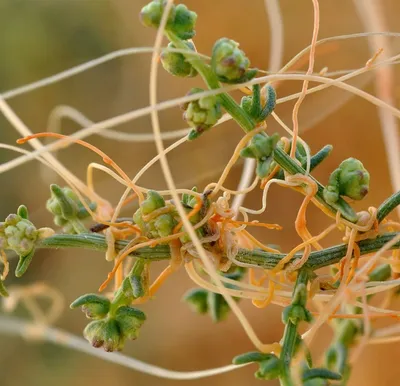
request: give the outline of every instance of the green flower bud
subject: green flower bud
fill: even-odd
[[[265,134],[259,133],[254,136],[250,142],[249,146],[242,149],[240,155],[245,158],[253,158],[257,160],[257,165],[256,172],[259,177],[262,178],[266,177],[269,174],[273,160],[273,154],[279,140],[279,135],[276,133],[271,136],[266,136]]]
[[[180,4],[176,6],[176,12],[174,22],[172,26],[168,28],[181,39],[185,40],[193,38],[195,35],[195,26],[197,18],[197,13],[190,11],[184,4]]]
[[[197,72],[191,64],[187,60],[183,54],[174,52],[170,52],[164,49],[160,56],[161,62],[165,70],[171,74],[175,76],[184,77],[193,77],[197,75]],[[185,43],[189,50],[196,52],[195,47],[193,43],[189,41]],[[169,43],[168,46],[170,48],[176,48],[173,43]]]
[[[118,322],[114,319],[109,319],[105,320],[103,319],[101,320],[96,320],[92,322],[87,325],[84,331],[84,336],[94,347],[98,348],[103,347],[105,351],[109,352],[118,351],[122,350],[125,341],[124,337],[121,333],[120,328]]]
[[[206,314],[208,311],[208,291],[203,289],[197,288],[195,288],[190,290],[184,295],[183,299],[189,306],[193,311],[199,314]]]
[[[184,4],[179,4],[179,5],[171,7],[166,26],[166,31],[170,31],[176,35],[181,39],[185,40],[190,39],[196,34],[194,29],[197,18],[197,13],[190,11]],[[160,24],[165,7],[166,1],[164,0],[155,0],[142,8],[140,15],[142,23],[146,26],[158,28]]]
[[[20,258],[15,273],[18,278],[25,273],[33,257],[35,251],[35,247],[38,240],[51,236],[55,232],[49,228],[44,228],[36,229],[35,225],[30,221],[28,219],[28,209],[24,206],[20,206],[18,209],[18,214],[10,214],[5,221],[0,223],[0,249],[5,250],[12,250],[18,254]]]
[[[213,71],[221,82],[228,83],[240,83],[245,82],[251,79],[256,75],[257,71],[256,69],[249,69],[250,62],[243,51],[239,49],[239,44],[231,39],[225,38],[221,38],[214,45],[212,53],[211,66]]]
[[[135,308],[127,306],[122,306],[116,311],[115,318],[118,324],[120,332],[124,340],[127,339],[134,340],[138,338],[140,328],[146,319],[146,315],[141,311]]]
[[[102,319],[106,317],[110,309],[110,300],[106,297],[94,294],[85,294],[75,300],[70,306],[71,310],[76,308],[81,307],[83,312],[85,313],[87,318],[92,319]]]
[[[10,214],[3,223],[0,223],[0,249],[10,249],[16,252],[20,256],[26,256],[34,249],[36,241],[39,235],[38,231],[32,222],[16,214]]]
[[[164,12],[166,1],[164,0],[155,0],[143,7],[140,13],[140,18],[143,24],[147,27],[151,27],[158,28],[160,24]],[[174,4],[170,9],[170,11],[167,22],[167,27],[172,26],[175,18],[176,12]]]
[[[337,202],[340,196],[346,196],[355,200],[360,200],[365,197],[369,190],[369,185],[370,177],[368,172],[360,161],[354,158],[349,158],[342,162],[336,170],[331,175],[327,185],[323,193],[324,198],[327,203],[333,204]]]
[[[185,111],[184,114],[184,118],[190,126],[194,128],[189,134],[188,139],[191,140],[195,139],[201,135],[205,131],[209,129],[216,124],[222,115],[221,107],[217,97],[213,95],[211,96],[202,97],[197,100],[192,101],[182,106]],[[205,91],[198,88],[193,88],[187,95],[191,95]]]
[[[165,201],[163,197],[157,192],[153,190],[148,190],[146,199],[142,202],[140,206],[141,212],[144,216],[145,215],[149,214],[155,210],[165,206]]]
[[[79,198],[73,190],[68,187],[62,188],[55,184],[50,185],[51,197],[47,200],[46,207],[48,211],[54,215],[54,223],[58,226],[63,227],[63,230],[67,233],[81,233],[85,231],[85,227],[81,224],[80,220],[90,217],[89,213],[83,205]],[[94,211],[96,208],[96,204],[87,202],[90,209]]]

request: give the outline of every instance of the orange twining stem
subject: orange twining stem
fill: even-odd
[[[365,318],[365,315],[361,314],[334,314],[329,317],[329,319],[361,319]],[[398,319],[399,317],[400,319],[400,314],[398,313],[372,313],[368,315],[370,319],[388,318],[387,317]],[[319,313],[315,312],[311,313],[315,316],[319,316]]]
[[[193,209],[188,213],[187,218],[188,220],[195,215],[201,210],[203,203],[201,197],[197,196],[195,196],[197,202]],[[179,231],[183,225],[183,221],[182,220],[174,227],[173,232],[174,234],[178,232],[180,232]]]
[[[262,301],[256,300],[254,300],[252,301],[253,305],[257,307],[258,308],[264,308],[266,307],[272,302],[275,289],[275,282],[271,280],[270,279],[268,286],[268,295],[266,299]]]
[[[155,295],[155,294],[162,285],[170,275],[174,272],[173,268],[169,265],[169,266],[165,268],[162,272],[153,283],[151,286],[149,290],[149,295],[150,297]]]
[[[87,148],[91,150],[97,154],[102,157],[103,161],[107,164],[113,167],[120,175],[125,181],[130,188],[136,193],[138,197],[140,202],[143,201],[144,197],[143,194],[120,167],[109,157],[103,152],[93,145],[92,145],[85,141],[71,138],[68,136],[56,133],[48,132],[40,132],[17,140],[17,144],[23,144],[26,142],[35,138],[47,137],[51,137],[56,138],[65,139],[78,144]]]
[[[315,52],[315,57],[319,57],[333,52],[338,51],[340,45],[335,42],[331,42],[320,46],[319,45],[316,54]],[[309,60],[309,57],[305,56],[303,56],[293,64],[286,72],[296,71],[300,69],[303,65],[307,64]],[[278,85],[283,81],[276,81],[272,83],[275,89],[279,86]]]
[[[272,248],[269,247],[263,244],[247,231],[246,230],[242,230],[241,233],[248,239],[257,247],[267,252],[274,253],[280,253],[280,251],[276,249]]]
[[[138,197],[136,193],[134,193],[130,195],[123,201],[122,206],[124,206],[128,204],[133,201]]]
[[[361,255],[359,246],[355,243],[353,248],[354,258],[353,257],[351,268],[348,277],[346,281],[346,285],[347,283],[348,285],[353,278],[358,267],[359,260]]]
[[[237,220],[227,219],[227,222],[237,225],[243,225],[259,227],[263,227],[268,229],[277,230],[282,230],[283,228],[278,224],[270,224],[255,222],[239,221]]]
[[[113,278],[116,273],[118,268],[127,257],[130,254],[136,250],[148,246],[152,247],[158,244],[163,243],[169,242],[173,240],[177,239],[182,236],[185,232],[180,232],[175,234],[157,239],[151,240],[137,244],[125,250],[119,257],[116,261],[113,269],[108,275],[106,280],[102,284],[99,289],[99,292],[102,292],[108,285]]]

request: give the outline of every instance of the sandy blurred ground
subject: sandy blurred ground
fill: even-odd
[[[146,1],[110,0],[89,1],[1,0],[0,19],[3,32],[0,37],[0,90],[7,90],[28,83],[121,48],[152,45],[155,33],[140,26],[137,14]],[[165,286],[155,300],[143,307],[148,317],[139,340],[127,345],[126,353],[140,359],[176,370],[194,370],[225,365],[237,354],[253,349],[234,317],[219,325],[214,325],[208,318],[194,315],[180,300],[185,291],[193,286],[183,272],[178,272]],[[375,107],[358,98],[348,100],[345,92],[330,90],[306,99],[300,113],[300,127],[313,152],[328,143],[335,145],[333,154],[314,174],[326,183],[327,175],[344,159],[352,155],[362,160],[372,176],[371,193],[358,209],[378,204],[391,193],[382,139]],[[77,108],[95,122],[148,105],[148,86],[150,55],[130,56],[115,60],[56,84],[10,100],[10,105],[34,133],[46,129],[48,115],[56,105],[67,104]],[[26,342],[21,339],[0,336],[0,382],[1,386],[94,385],[171,385],[179,382],[158,379],[51,345]],[[202,1],[189,0],[185,3],[199,14],[196,43],[199,52],[209,54],[214,41],[223,36],[239,41],[255,67],[267,69],[269,59],[270,34],[263,0],[236,0]],[[94,291],[102,281],[109,268],[99,253],[71,251],[39,251],[28,273],[17,284],[28,284],[40,279],[63,291],[67,304],[83,293]],[[242,135],[241,129],[228,122],[191,144],[186,144],[168,156],[175,180],[179,187],[204,186],[217,178]],[[0,218],[4,217],[22,203],[29,207],[34,222],[41,226],[50,225],[51,219],[44,208],[49,182],[63,183],[53,174],[32,162],[0,176]],[[273,188],[269,197],[270,206],[262,219],[284,225],[283,232],[262,231],[253,233],[264,242],[278,244],[286,251],[299,241],[293,228],[293,220],[302,197],[286,190]],[[351,385],[395,385],[400,371],[393,360],[400,352],[398,345],[366,348],[354,369]],[[285,62],[310,43],[312,29],[312,5],[310,0],[281,0],[285,26]],[[328,66],[330,71],[360,67],[369,59],[366,40],[352,40],[317,50],[316,70]],[[325,0],[321,2],[321,38],[363,31],[350,0]],[[113,157],[131,177],[156,153],[154,144],[119,143],[93,136],[89,140]],[[242,301],[242,306],[264,342],[279,341],[283,329],[279,308],[273,306],[265,310],[258,310]],[[164,100],[184,95],[190,87],[201,84],[201,79],[187,80],[175,79],[160,70],[158,98]],[[178,383],[184,385],[256,385],[260,383],[252,377],[253,367],[208,379]],[[74,146],[59,153],[60,160],[83,179],[87,163],[101,159],[84,149]],[[66,309],[58,325],[80,335],[86,321],[80,312]],[[115,203],[123,190],[104,175],[97,173],[95,182],[99,192]],[[179,108],[160,113],[162,131],[185,128]],[[139,182],[144,186],[158,189],[166,187],[159,166],[155,166]],[[386,8],[390,30],[396,32],[400,3],[394,0],[382,0]],[[147,117],[119,126],[118,130],[139,133],[151,132],[150,121]],[[0,142],[12,143],[19,137],[4,118],[0,116]],[[327,220],[312,207],[308,215],[310,231],[314,233],[326,226]],[[298,81],[279,86],[279,97],[302,89]],[[279,105],[276,112],[290,125],[292,103]],[[326,328],[318,337],[315,348],[318,353],[329,340],[331,334]],[[242,170],[239,165],[233,169],[226,185],[234,187]],[[259,207],[260,191],[248,195],[246,205]],[[80,128],[66,119],[62,125],[63,133],[71,134]],[[365,91],[374,92],[373,84],[362,77],[356,84],[365,84]],[[0,156],[1,164],[16,155],[2,150]],[[348,102],[329,116],[325,112],[343,102]],[[333,236],[325,245],[339,241]],[[271,121],[270,132],[278,129]],[[400,89],[395,86],[397,104]],[[8,284],[17,282],[9,276]],[[399,42],[392,39],[395,50]],[[163,268],[161,262],[154,271]]]

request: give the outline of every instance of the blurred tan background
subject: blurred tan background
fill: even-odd
[[[137,16],[145,0],[75,0],[0,0],[0,21],[3,29],[0,38],[0,91],[5,91],[53,74],[118,49],[153,45],[155,31],[141,27]],[[157,365],[179,370],[194,370],[225,365],[236,355],[253,349],[234,317],[216,326],[208,318],[194,315],[180,300],[185,291],[193,286],[182,270],[169,280],[155,300],[143,307],[148,317],[139,339],[127,345],[125,353]],[[334,145],[334,152],[314,174],[324,182],[331,171],[344,159],[350,156],[358,157],[372,174],[371,193],[358,209],[376,206],[391,193],[382,139],[375,107],[358,98],[347,99],[346,92],[332,90],[307,98],[300,111],[300,127],[313,152],[328,143]],[[95,122],[148,105],[149,54],[125,56],[53,85],[14,98],[8,102],[34,133],[45,130],[50,111],[61,103],[77,108]],[[26,342],[19,338],[0,336],[0,386],[95,385],[167,386],[177,383],[145,375],[52,345]],[[209,54],[215,40],[224,36],[238,40],[256,68],[267,69],[269,60],[270,34],[263,0],[186,0],[186,4],[199,14],[195,43],[200,52]],[[38,280],[54,285],[64,293],[67,304],[83,293],[96,291],[109,269],[101,254],[93,252],[63,251],[39,251],[30,269],[18,284],[28,284]],[[201,188],[218,177],[243,132],[235,124],[229,123],[212,130],[194,143],[186,144],[168,156],[178,186],[190,188],[195,184]],[[0,176],[0,219],[24,203],[29,207],[33,221],[40,226],[51,225],[51,219],[44,207],[50,182],[63,183],[53,173],[44,173],[38,163],[32,162]],[[394,360],[400,353],[398,345],[366,348],[354,370],[351,385],[395,385],[400,371]],[[269,197],[270,203],[264,219],[285,226],[282,232],[253,231],[263,242],[278,244],[286,251],[298,242],[293,226],[294,217],[302,198],[294,193],[274,187]],[[310,43],[312,31],[312,3],[308,0],[281,0],[281,5],[285,26],[285,62]],[[321,14],[320,38],[363,31],[351,0],[325,0],[320,2]],[[363,39],[330,44],[327,50],[317,50],[316,71],[328,66],[330,71],[361,67],[369,58],[367,40]],[[113,157],[131,177],[156,153],[154,144],[120,143],[94,136],[89,140]],[[264,342],[279,341],[283,328],[280,319],[280,309],[273,306],[265,310],[258,310],[242,301],[243,308]],[[252,374],[256,368],[251,367],[204,380],[178,382],[184,385],[258,385]],[[175,79],[161,69],[159,75],[159,101],[182,96],[194,85],[201,85],[201,79],[187,80]],[[74,146],[59,153],[59,158],[80,177],[84,179],[87,163],[101,160],[85,149]],[[66,309],[58,325],[80,335],[87,321],[82,313]],[[97,173],[95,181],[99,192],[115,203],[123,190],[103,174]],[[160,113],[162,131],[185,128],[179,108]],[[154,188],[166,187],[160,169],[157,164],[139,181],[143,186]],[[383,0],[391,32],[398,29],[399,1]],[[147,116],[117,128],[132,133],[151,132],[150,120]],[[0,142],[13,143],[19,136],[4,118],[0,116]],[[314,208],[310,208],[308,217],[310,230],[315,233],[327,224],[327,220]],[[289,82],[278,88],[278,95],[283,96],[301,90],[301,82]],[[278,106],[276,112],[290,125],[292,103]],[[255,190],[245,201],[248,206],[259,207],[260,192]],[[240,165],[234,168],[226,184],[233,187],[238,181],[241,170]],[[369,92],[375,92],[371,76],[356,81]],[[65,119],[62,128],[66,135],[79,130],[79,126]],[[330,339],[329,329],[318,337],[317,353]],[[15,154],[0,150],[0,163],[14,158]],[[347,100],[346,104],[325,117],[326,111]],[[269,130],[279,130],[272,121]],[[17,284],[10,274],[8,284]],[[400,43],[393,39],[394,52]],[[338,242],[334,236],[326,244]],[[17,314],[27,316],[22,308]]]

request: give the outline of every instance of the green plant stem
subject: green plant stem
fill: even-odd
[[[219,97],[221,104],[232,116],[239,125],[243,128],[245,132],[249,132],[255,128],[255,122],[248,115],[235,101],[228,93],[221,93]],[[219,89],[221,86],[216,76],[209,65],[204,62],[200,57],[193,55],[187,55],[185,58],[197,71],[202,77],[205,82],[210,89]],[[177,48],[184,50],[188,50],[188,48],[184,41],[179,38],[174,34],[170,32],[166,32],[167,37],[175,46]]]
[[[400,205],[400,191],[395,193],[383,202],[379,207],[377,213],[377,219],[379,223],[391,212],[398,206]]]
[[[95,250],[103,252],[107,251],[107,243],[103,235],[93,233],[76,235],[60,234],[38,241],[37,248],[48,248],[52,249],[67,248],[79,248]],[[311,270],[314,270],[337,263],[346,255],[348,244],[342,244],[318,251],[312,251],[305,267]],[[267,269],[273,269],[287,254],[280,253],[276,254],[258,250],[239,249],[236,259],[241,263],[255,265]],[[139,257],[144,260],[153,261],[166,260],[171,258],[169,245],[158,245],[154,247],[144,247],[137,250],[130,254],[130,256]],[[377,251],[394,238],[400,234],[399,231],[382,235],[374,239],[367,240],[363,240],[357,243],[360,249],[361,256],[362,255]],[[117,240],[115,244],[116,250],[119,251],[126,247],[129,241],[125,240]],[[400,249],[400,241],[392,247],[392,249]],[[302,254],[294,254],[293,260],[301,258]]]
[[[247,133],[254,129],[256,125],[252,118],[243,110],[229,94],[222,92],[219,96],[221,104],[224,108],[241,127]],[[207,64],[199,57],[189,54],[186,59],[197,71],[202,77],[205,82],[210,89],[219,89],[221,86],[216,76],[209,65]],[[338,209],[346,219],[352,222],[357,222],[357,216],[351,207],[341,197],[335,207],[326,203],[323,197],[324,186],[310,176],[317,184],[318,188],[316,196],[319,202],[328,208],[331,212],[335,213]],[[291,175],[298,174],[306,175],[306,170],[280,148],[276,148],[274,152],[274,160],[286,171]],[[184,50],[188,50],[187,44],[171,32],[166,32],[167,38],[178,48]]]
[[[298,323],[294,323],[289,320],[285,327],[283,339],[282,349],[280,357],[283,363],[283,367],[282,372],[280,378],[281,385],[286,386],[293,386],[290,374],[290,366],[292,358],[295,352],[296,346],[298,342]],[[293,291],[293,295],[294,294],[298,285],[303,284],[307,285],[309,278],[309,271],[305,268],[299,269],[299,271],[295,286]]]

